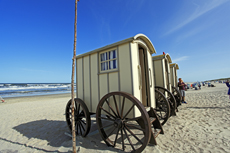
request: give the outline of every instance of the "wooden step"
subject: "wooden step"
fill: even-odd
[[[149,143],[152,144],[156,145],[157,144],[156,139],[156,137],[160,134],[164,134],[163,129],[158,117],[157,116],[156,112],[153,108],[149,107],[145,109],[148,110],[149,117],[151,126],[151,137]]]
[[[151,137],[149,143],[152,144],[157,145],[156,138],[161,132],[161,129],[153,129],[151,132]]]
[[[171,116],[176,116],[176,110],[174,110],[172,109],[170,113]]]
[[[161,129],[154,129],[153,133],[155,138],[161,133]]]
[[[156,118],[152,117],[148,117],[150,118],[150,123],[152,124],[155,120],[156,122]]]

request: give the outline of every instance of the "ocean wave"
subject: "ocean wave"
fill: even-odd
[[[10,97],[15,96],[13,97],[24,95],[26,96],[28,94],[44,94],[44,95],[57,92],[59,93],[70,92],[71,90],[71,84],[69,83],[64,83],[66,84],[61,83],[53,84],[55,83],[47,84],[27,84],[29,83],[21,84],[12,84],[9,83],[5,84],[0,84],[0,94],[1,96]]]

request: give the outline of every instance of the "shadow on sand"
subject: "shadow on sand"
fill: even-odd
[[[72,150],[72,138],[66,135],[65,133],[69,133],[71,135],[70,131],[69,130],[65,121],[45,120],[38,120],[40,121],[35,121],[22,124],[13,128],[15,130],[19,132],[30,139],[33,138],[44,140],[46,140],[50,146],[55,147],[59,147],[63,146],[64,147],[69,148],[69,150]],[[76,141],[77,149],[83,151],[84,153],[86,148],[88,152],[92,152],[96,150],[101,150],[102,152],[106,151],[118,152],[118,150],[114,148],[110,147],[109,147],[105,144],[101,142],[101,138],[99,134],[95,131],[96,127],[96,123],[94,119],[92,119],[90,132],[88,136],[84,138],[80,136],[77,136]],[[48,150],[47,150],[37,147],[32,147],[42,151],[49,152],[53,152]],[[28,146],[24,144],[16,142],[12,142],[10,143],[15,143],[21,145]],[[9,142],[11,141],[4,139],[3,139],[1,139]],[[59,150],[55,151],[59,153]]]
[[[46,140],[50,146],[57,147],[61,146],[62,143],[71,139],[71,138],[65,135],[64,133],[68,131],[68,128],[65,121],[47,120],[37,120],[39,121],[35,121],[22,124],[13,128],[14,129],[30,139],[33,138],[41,139],[42,140]]]

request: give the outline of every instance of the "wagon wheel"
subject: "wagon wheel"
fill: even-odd
[[[179,91],[176,87],[172,86],[172,91],[173,89],[172,93],[174,96],[176,100],[177,104],[177,106],[181,105],[181,95]]]
[[[168,95],[166,97],[170,105],[170,111],[171,109],[170,115],[173,116],[174,115],[175,116],[176,115],[177,107],[176,100],[172,93],[167,89],[159,86],[155,86],[155,90],[156,89],[160,91],[165,95]]]
[[[141,152],[145,148],[149,141],[151,136],[151,129],[150,120],[147,112],[143,105],[140,102],[140,101],[130,94],[123,92],[111,92],[104,96],[100,101],[97,108],[96,112],[96,116],[97,124],[100,134],[102,138],[108,146],[111,146],[124,151],[133,152]],[[136,118],[134,115],[135,112]]]
[[[88,134],[91,126],[91,122],[90,115],[89,111],[85,103],[80,99],[78,98],[76,98],[74,99],[75,103],[75,113],[74,111],[75,119],[75,125],[76,135],[80,135],[84,137]],[[72,116],[71,111],[72,113],[71,106],[72,100],[70,99],[67,104],[66,107],[65,113],[66,117],[66,121],[69,128],[72,132]]]
[[[159,118],[162,125],[164,125],[170,116],[170,106],[167,99],[164,95],[163,93],[158,90],[155,89],[155,93],[156,105],[156,109],[155,109],[157,113],[158,117]]]

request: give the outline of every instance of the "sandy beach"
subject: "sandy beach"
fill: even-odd
[[[171,117],[163,127],[164,131],[164,135],[160,135],[156,138],[158,146],[148,145],[143,152],[169,153],[202,152],[211,152],[215,153],[220,152],[230,152],[230,100],[227,94],[227,88],[225,84],[214,83],[215,87],[204,87],[200,90],[189,89],[186,93],[186,100],[188,104],[184,104],[180,106],[177,116]],[[0,153],[19,153],[56,152],[71,152],[72,148],[72,143],[71,139],[68,135],[70,132],[65,121],[65,110],[66,104],[70,98],[70,94],[60,94],[58,95],[52,95],[14,98],[5,98],[6,103],[0,103],[0,122]],[[92,117],[92,128],[87,138],[77,137],[77,151],[82,153],[87,152],[123,152],[110,147],[107,147],[100,137],[96,129],[95,117]]]

